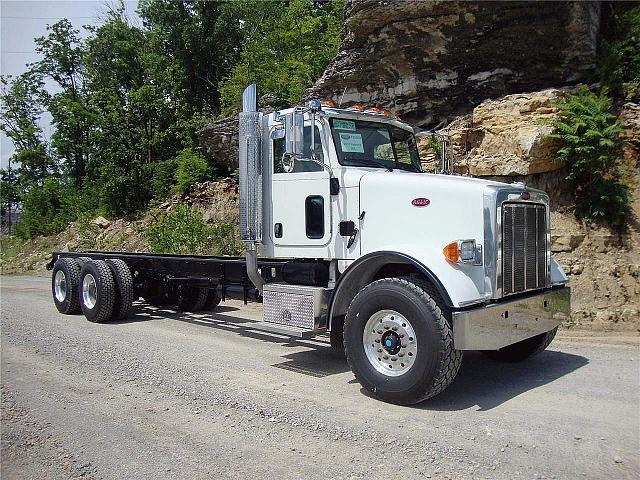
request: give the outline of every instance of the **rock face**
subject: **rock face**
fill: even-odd
[[[209,159],[221,170],[226,173],[230,173],[238,168],[238,120],[237,116],[233,116],[224,118],[204,127],[196,132],[200,143],[204,149]]]
[[[496,100],[486,100],[473,109],[471,113],[458,118],[442,131],[450,141],[456,164],[456,171],[463,174],[475,176],[525,176],[559,170],[563,165],[554,161],[557,144],[547,136],[553,131],[549,123],[554,117],[556,111],[553,104],[563,94],[561,90],[549,89],[537,92],[509,95]],[[429,142],[422,137],[420,144],[422,157],[429,159]],[[428,165],[426,170],[433,170],[432,165]]]
[[[360,102],[391,109],[408,121],[423,126],[434,125],[443,119],[468,112],[482,101],[512,93],[530,91],[576,83],[594,65],[601,4],[597,2],[471,2],[350,0],[345,7],[345,24],[338,54],[308,95],[342,101],[344,105]]]

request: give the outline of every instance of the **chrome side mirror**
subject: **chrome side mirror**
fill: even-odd
[[[301,157],[303,154],[304,117],[302,113],[294,111],[285,115],[285,152],[287,156],[296,157]]]

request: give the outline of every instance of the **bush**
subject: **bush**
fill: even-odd
[[[568,180],[573,181],[578,216],[591,220],[605,220],[613,226],[620,227],[624,222],[630,200],[629,188],[621,182],[623,174],[620,161],[622,156],[621,124],[611,113],[611,101],[605,90],[598,94],[591,92],[584,86],[580,86],[576,94],[567,95],[556,105],[559,111],[559,117],[553,124],[556,132],[550,136],[560,141],[561,145],[556,160],[566,162],[569,168]]]
[[[234,255],[240,253],[241,247],[235,227],[228,224],[208,225],[204,222],[202,214],[184,205],[178,205],[164,217],[147,228],[144,233],[153,253],[167,253],[197,255]]]
[[[175,182],[173,189],[176,193],[181,193],[190,185],[196,182],[203,181],[211,177],[211,170],[205,159],[200,155],[196,153],[191,149],[184,149],[176,155],[177,167],[175,174]]]
[[[41,235],[57,234],[66,228],[69,222],[76,220],[81,215],[89,215],[97,211],[97,199],[86,190],[79,190],[72,186],[66,186],[50,178],[44,181],[42,185],[32,185],[21,197],[21,213],[20,220],[16,228],[16,233],[21,237],[26,239]]]
[[[157,162],[145,165],[145,171],[150,179],[150,193],[151,199],[157,202],[164,200],[170,192],[175,181],[176,171],[178,166],[178,162],[177,158],[172,158],[167,160]]]

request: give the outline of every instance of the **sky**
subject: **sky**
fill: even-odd
[[[98,25],[105,17],[105,13],[120,3],[113,0],[87,0],[65,1],[52,0],[44,1],[10,1],[0,0],[0,74],[5,75],[18,75],[26,70],[26,64],[40,60],[35,50],[34,38],[47,35],[46,27],[65,17],[80,31],[80,36],[84,37],[88,34],[82,25]],[[8,164],[8,160],[14,150],[12,143],[5,135],[1,133],[0,158],[0,167],[5,168]],[[141,25],[141,21],[135,13],[137,6],[137,0],[124,0],[127,16],[134,25]],[[51,133],[50,118],[46,113],[41,120],[41,126],[46,136]]]

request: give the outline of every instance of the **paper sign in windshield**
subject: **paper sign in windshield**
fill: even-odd
[[[356,130],[355,123],[354,121],[346,120],[334,119],[333,122],[333,126],[335,129],[348,130],[354,131]]]
[[[362,140],[362,135],[358,133],[345,133],[339,132],[341,147],[343,153],[364,153],[363,141]]]

